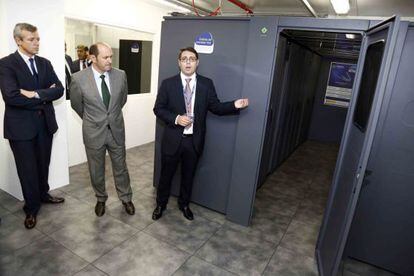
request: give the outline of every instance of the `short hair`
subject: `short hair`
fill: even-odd
[[[89,53],[90,55],[94,55],[96,58],[99,54],[99,49],[98,47],[99,45],[104,46],[110,48],[112,47],[108,44],[104,42],[98,42],[96,43],[91,45],[89,49]]]
[[[76,46],[76,49],[80,49],[86,51],[88,51],[88,47],[82,44],[80,44]]]
[[[14,28],[13,33],[13,37],[16,38],[22,39],[22,31],[25,30],[30,32],[33,33],[37,31],[37,27],[28,23],[17,23]]]
[[[198,58],[198,54],[196,50],[192,47],[188,47],[180,49],[179,56],[178,54],[178,59],[181,59],[181,56],[184,51],[188,51],[194,53],[196,57],[197,60]]]

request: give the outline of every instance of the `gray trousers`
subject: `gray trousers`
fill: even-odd
[[[105,143],[101,148],[97,149],[90,148],[85,146],[91,181],[94,190],[98,201],[103,202],[107,200],[108,196],[105,185],[105,159],[106,151],[108,151],[111,161],[115,185],[119,199],[123,202],[127,202],[131,201],[132,195],[132,190],[130,184],[130,179],[126,163],[126,152],[125,145],[119,146],[114,139],[110,130],[108,129]]]

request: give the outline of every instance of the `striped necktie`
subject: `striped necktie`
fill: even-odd
[[[34,78],[37,88],[38,88],[39,84],[39,77],[34,65],[34,60],[33,58],[29,58],[30,63],[30,67],[32,71],[32,74]]]

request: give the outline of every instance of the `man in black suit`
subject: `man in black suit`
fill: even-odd
[[[69,100],[70,98],[70,91],[69,89],[71,81],[72,75],[73,62],[71,57],[70,56],[66,54],[67,48],[66,41],[65,44],[65,81],[66,99]]]
[[[198,160],[203,151],[206,128],[206,116],[208,111],[221,115],[238,113],[239,110],[248,106],[248,99],[240,99],[233,101],[221,103],[217,97],[213,81],[196,73],[197,67],[199,63],[198,54],[194,48],[189,47],[179,50],[178,63],[181,73],[163,81],[159,89],[154,108],[155,115],[165,123],[161,149],[162,154],[161,161],[161,174],[157,191],[157,205],[152,216],[153,221],[159,219],[166,207],[170,193],[171,182],[179,162],[182,162],[180,192],[178,200],[178,205],[185,218],[193,221],[193,214],[189,207],[194,176]]]
[[[24,224],[26,228],[30,229],[36,226],[36,216],[42,203],[62,203],[65,199],[49,195],[48,177],[53,135],[57,131],[58,127],[52,102],[63,95],[63,86],[57,77],[49,60],[36,55],[39,50],[39,35],[35,26],[27,23],[17,23],[13,33],[15,41],[18,46],[18,50],[6,57],[0,59],[0,88],[5,103],[4,126],[4,137],[8,139],[14,156],[18,175],[20,180],[25,203],[23,208],[26,214]]]
[[[88,47],[83,45],[79,45],[75,48],[77,48],[77,52],[78,58],[77,60],[73,61],[72,73],[75,73],[84,69],[85,69],[91,65],[91,61],[88,58]]]

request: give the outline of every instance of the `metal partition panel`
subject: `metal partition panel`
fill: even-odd
[[[199,54],[200,62],[197,73],[213,79],[219,99],[225,101],[241,98],[247,46],[245,42],[248,38],[249,20],[245,18],[241,19],[235,18],[223,18],[217,19],[177,17],[168,17],[162,24],[161,45],[159,73],[159,85],[163,79],[179,73],[177,60],[179,49],[188,46],[193,46],[197,36],[206,32],[210,32],[214,40],[214,52],[210,54]],[[211,113],[207,116],[207,129],[205,147],[197,168],[193,189],[192,201],[222,213],[226,213],[228,195],[231,181],[232,170],[235,146],[235,140],[238,123],[243,115],[244,110],[240,116],[235,115],[219,117]],[[161,142],[163,126],[158,120],[156,128],[154,178],[154,185],[158,184],[161,165]],[[173,181],[172,193],[178,195],[180,180],[180,169],[178,169]]]
[[[243,85],[242,96],[249,98],[249,108],[243,112],[240,116],[235,143],[234,158],[231,182],[227,212],[227,219],[243,225],[248,225],[250,221],[256,191],[256,187],[259,176],[259,172],[261,156],[271,91],[275,56],[277,27],[278,23],[278,17],[272,17],[253,17],[250,22]]]
[[[399,25],[398,18],[395,22],[391,21],[371,30],[364,39],[360,55],[359,64],[351,102],[348,114],[340,152],[340,159],[337,165],[333,182],[323,223],[316,248],[318,268],[321,275],[336,275],[341,261],[342,255],[347,238],[365,171],[367,162],[369,156],[388,77]],[[372,90],[372,94],[366,93]]]
[[[364,179],[351,228],[345,253],[349,256],[388,270],[401,275],[414,275],[414,240],[412,236],[414,232],[414,149],[413,145],[414,137],[414,107],[414,95],[413,91],[414,83],[413,73],[414,67],[414,27],[407,31],[408,22],[401,22],[395,53],[386,92],[380,114],[379,121],[367,167],[372,173]]]
[[[276,141],[280,123],[279,117],[280,108],[279,108],[282,95],[283,87],[285,84],[285,74],[288,58],[286,58],[288,51],[287,39],[283,37],[280,37],[278,43],[276,60],[281,61],[275,65],[272,88],[269,105],[269,113],[267,120],[265,131],[265,136],[262,153],[260,170],[258,184],[258,188],[263,184],[267,176],[273,169],[277,165],[273,165],[273,159],[276,159],[275,152]]]

